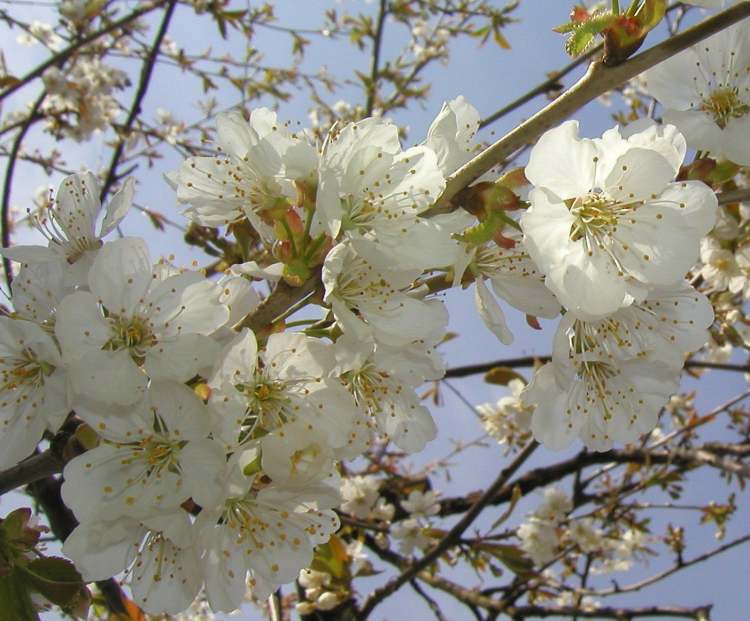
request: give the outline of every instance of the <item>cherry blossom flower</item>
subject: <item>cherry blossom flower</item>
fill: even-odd
[[[413,343],[410,348],[410,355],[405,359],[403,350],[397,350],[365,341],[359,341],[345,334],[336,342],[337,371],[359,407],[373,420],[378,430],[402,449],[411,452],[419,451],[436,436],[437,430],[429,410],[420,404],[415,388],[428,379],[437,379],[444,374],[441,362],[433,359],[433,351],[422,342]]]
[[[264,239],[273,240],[273,229],[267,218],[267,211],[280,207],[285,208],[296,195],[295,180],[309,180],[314,173],[317,163],[317,153],[307,140],[293,135],[277,118],[276,113],[266,108],[255,108],[247,122],[240,111],[220,114],[217,118],[218,143],[223,152],[211,157],[188,158],[176,172],[169,174],[168,179],[176,188],[178,201],[192,205],[183,212],[191,220],[205,226],[216,227],[246,218]]]
[[[45,430],[57,431],[70,411],[71,402],[66,373],[58,347],[51,335],[34,323],[0,316],[0,469],[8,468],[15,465],[33,452]]]
[[[210,403],[219,415],[216,433],[230,447],[245,444],[260,436],[282,428],[290,422],[301,421],[309,428],[323,434],[329,444],[339,456],[353,456],[359,454],[367,443],[369,432],[358,416],[350,395],[336,378],[329,377],[335,366],[335,360],[332,348],[321,340],[295,333],[274,334],[270,336],[263,351],[259,352],[254,334],[245,328],[227,346],[219,358],[219,363],[210,381],[212,391]]]
[[[444,329],[447,322],[447,313],[443,304],[437,300],[425,300],[406,292],[420,272],[415,270],[379,269],[356,252],[349,242],[343,242],[334,247],[328,254],[323,265],[322,279],[325,286],[324,301],[330,305],[337,321],[345,333],[350,332],[364,342],[373,338],[377,342],[396,347],[428,336]]]
[[[453,262],[457,247],[450,236],[451,231],[439,224],[440,220],[420,218],[420,214],[430,207],[442,190],[445,182],[433,151],[421,145],[402,151],[396,126],[388,121],[371,118],[333,130],[328,136],[321,156],[313,233],[327,232],[334,240],[341,235],[350,240],[356,251],[378,267],[386,268],[393,265],[408,269],[447,265]],[[448,221],[461,217],[451,216]]]
[[[664,122],[676,125],[685,136],[690,147],[708,152],[715,158],[723,157],[741,165],[750,165],[750,62],[750,24],[745,20],[668,59],[643,74],[644,89],[665,107]],[[694,2],[702,6],[720,6],[716,1]]]
[[[201,545],[204,551],[203,561],[207,596],[214,610],[229,611],[236,609],[244,598],[248,572],[251,577],[249,585],[257,597],[268,595],[274,586],[294,580],[301,569],[311,564],[314,546],[327,540],[339,527],[338,518],[326,503],[325,498],[338,501],[338,496],[327,492],[338,482],[328,474],[318,477],[304,477],[295,483],[289,482],[283,485],[265,484],[255,475],[245,476],[242,471],[257,458],[255,452],[251,450],[239,453],[228,463],[224,502],[216,509],[202,511],[196,521]]]
[[[154,272],[144,241],[133,238],[124,238],[105,245],[99,252],[88,275],[89,291],[78,291],[64,298],[58,307],[55,331],[70,371],[74,389],[78,394],[103,402],[125,405],[138,401],[144,392],[148,378],[187,381],[212,362],[217,347],[207,336],[226,323],[230,313],[218,300],[222,289],[196,272],[170,274],[170,269]]]
[[[66,466],[62,492],[66,505],[72,509],[81,522],[96,519],[113,519],[122,515],[154,515],[178,510],[181,504],[192,497],[199,505],[209,507],[219,501],[213,479],[226,463],[222,444],[208,438],[209,417],[204,405],[190,388],[175,382],[155,382],[149,387],[146,397],[135,407],[102,406],[95,403],[79,403],[77,413],[99,434],[101,441],[97,447],[71,460]]]
[[[577,363],[547,363],[536,372],[532,381],[525,390],[523,396],[524,402],[535,406],[531,427],[535,438],[552,450],[563,450],[578,436],[589,449],[601,451],[610,449],[614,442],[631,442],[655,426],[659,410],[677,389],[679,372],[663,362],[636,359],[615,363],[606,359],[590,359]]]
[[[152,515],[146,518],[121,517],[111,520],[98,519],[81,523],[66,539],[62,549],[65,555],[73,560],[85,580],[90,581],[107,579],[127,569],[128,577],[134,601],[145,611],[152,614],[176,614],[188,608],[198,594],[203,580],[198,550],[195,546],[191,523],[187,513],[179,511]]]
[[[76,284],[84,283],[97,251],[102,245],[102,239],[115,229],[130,209],[134,193],[134,180],[129,177],[103,210],[99,199],[100,185],[97,179],[91,172],[67,176],[62,182],[51,207],[44,213],[34,214],[34,225],[48,241],[48,247],[16,245],[1,251],[3,255],[13,260],[29,264],[54,261],[60,259],[76,269],[66,279]],[[96,226],[101,215],[101,225]]]
[[[697,259],[699,239],[710,231],[716,221],[717,199],[709,187],[698,181],[673,182],[684,154],[684,140],[668,126],[660,133],[650,128],[626,138],[615,131],[608,132],[601,140],[579,139],[577,121],[569,121],[543,135],[532,151],[525,174],[535,186],[529,197],[531,206],[521,218],[526,248],[546,278],[545,282],[568,311],[582,318],[602,317],[643,298],[648,286],[669,285],[680,280]]]

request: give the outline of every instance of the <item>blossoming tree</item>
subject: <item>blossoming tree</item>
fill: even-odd
[[[444,103],[423,137],[397,125],[398,111],[431,101],[424,71],[450,56],[453,43],[467,37],[509,48],[518,2],[499,8],[487,0],[381,0],[357,13],[331,8],[318,29],[295,29],[278,21],[272,4],[248,7],[226,1],[65,1],[23,3],[51,14],[52,25],[0,7],[3,31],[43,52],[30,68],[9,49],[0,49],[0,153],[5,171],[1,207],[6,301],[0,319],[0,492],[27,506],[3,513],[0,523],[0,621],[28,621],[51,609],[70,617],[117,620],[212,619],[252,601],[273,619],[356,620],[380,618],[379,605],[400,599],[407,586],[437,621],[453,599],[468,618],[710,618],[711,605],[627,597],[750,540],[735,520],[750,470],[750,414],[742,405],[747,389],[704,411],[682,381],[750,370],[730,357],[750,347],[746,303],[750,294],[750,2],[637,0],[576,7],[559,30],[574,61],[528,94],[485,119],[462,95]],[[472,289],[475,308],[499,352],[517,337],[503,307],[518,310],[533,330],[547,318],[548,350],[538,355],[452,367],[441,352],[454,335],[442,291]],[[448,432],[432,419],[446,387],[470,405],[484,436],[426,464],[417,455]],[[201,120],[184,124],[169,110],[148,111],[146,96],[162,66],[178,67],[187,85],[201,84]],[[353,79],[303,69],[307,51],[327,38],[367,51],[370,65]],[[468,480],[446,497],[444,476],[471,450],[493,451],[493,481],[480,491]],[[168,35],[180,15],[197,31],[240,43],[244,56],[183,48]],[[605,95],[618,101],[612,129],[584,138],[576,120],[582,106]],[[542,93],[552,101],[501,138],[487,142],[480,130]],[[695,512],[723,542],[697,550],[683,523],[659,522],[659,509]],[[497,403],[473,404],[450,381],[481,373],[508,392]],[[269,67],[253,41],[264,29],[291,39],[290,66]],[[94,173],[62,157],[62,144],[98,144],[108,164]],[[22,212],[12,209],[22,168],[48,187]],[[293,96],[310,101],[310,127],[285,121],[274,105]],[[142,183],[159,176],[161,212],[139,203]],[[137,210],[165,237],[124,233]],[[187,268],[177,259],[175,228],[199,258]],[[710,503],[690,500],[707,476],[716,490]],[[396,25],[409,33],[402,50],[385,44]],[[562,80],[585,63],[586,73],[565,91]],[[326,91],[345,91],[353,103],[330,104]],[[161,166],[166,153],[180,155],[176,166]]]

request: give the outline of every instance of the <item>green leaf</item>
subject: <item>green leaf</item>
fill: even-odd
[[[69,560],[59,557],[36,558],[26,565],[18,568],[27,578],[28,582],[34,590],[38,591],[42,596],[55,605],[66,608],[75,605],[85,594],[85,586],[81,576]]]
[[[482,543],[475,546],[480,550],[496,558],[501,562],[510,570],[518,575],[523,576],[533,573],[533,563],[527,558],[522,550],[515,546],[507,544],[486,543]]]
[[[26,581],[18,572],[14,572],[0,578],[0,621],[40,621],[39,615],[34,608]]]
[[[454,238],[465,243],[475,245],[480,245],[489,242],[494,238],[496,233],[500,232],[506,224],[514,227],[518,227],[518,223],[507,215],[503,209],[495,209],[490,211],[485,219],[476,225],[458,234],[454,234]]]
[[[662,19],[666,12],[667,4],[666,0],[645,0],[636,12],[634,16],[637,20],[642,29],[644,34],[654,28]]]
[[[348,556],[345,546],[338,537],[334,536],[325,544],[316,547],[312,564],[310,566],[313,570],[327,572],[336,580],[348,584],[351,578],[349,573],[348,560]]]
[[[497,366],[499,367],[494,367],[485,373],[484,378],[484,382],[492,384],[506,386],[514,379],[519,379],[526,385],[526,380],[523,376],[513,369],[509,367]]]
[[[611,26],[617,18],[617,16],[607,13],[597,15],[593,16],[581,24],[571,35],[566,42],[565,47],[567,53],[572,56],[578,56],[587,50],[593,42],[595,37]]]
[[[494,531],[497,527],[504,523],[511,515],[516,505],[523,495],[520,486],[515,485],[513,489],[509,507],[506,510],[491,526],[490,531]]]

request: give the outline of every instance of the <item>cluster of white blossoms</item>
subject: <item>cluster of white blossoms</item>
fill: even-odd
[[[56,135],[60,135],[80,142],[89,139],[94,132],[106,130],[114,119],[121,113],[121,106],[113,95],[118,91],[130,85],[128,74],[121,70],[106,64],[97,57],[80,56],[72,66],[63,71],[53,65],[43,73],[43,82],[48,94],[42,105],[42,110],[45,114],[49,131]]]
[[[590,567],[591,573],[600,574],[629,570],[634,562],[647,552],[647,539],[642,532],[631,528],[624,529],[615,521],[608,524],[603,528],[597,525],[597,520],[591,517],[570,517],[573,506],[572,500],[558,487],[548,487],[544,489],[542,503],[529,514],[517,529],[516,534],[521,543],[521,547],[537,567],[548,566],[544,573],[546,578],[554,583],[554,573],[549,565],[564,558],[569,563],[580,555],[593,555],[595,560]]]
[[[230,611],[240,606],[249,590],[258,598],[291,581],[312,561],[313,550],[340,527],[334,508],[352,511],[376,497],[364,515],[390,521],[394,510],[369,485],[341,484],[336,463],[362,454],[374,431],[408,452],[421,450],[436,434],[435,423],[415,392],[420,383],[443,376],[443,363],[434,348],[445,336],[448,315],[441,301],[413,283],[425,271],[455,264],[462,249],[452,235],[473,221],[467,213],[430,220],[422,217],[446,184],[437,153],[427,145],[402,150],[395,124],[373,118],[334,130],[320,150],[304,135],[292,135],[269,110],[257,109],[248,122],[237,112],[219,117],[220,154],[189,160],[171,176],[180,201],[189,202],[188,217],[203,225],[218,226],[246,219],[281,262],[276,265],[239,264],[218,280],[151,257],[143,239],[128,237],[105,241],[131,207],[135,185],[128,180],[103,209],[98,181],[90,172],[66,177],[49,207],[31,217],[48,245],[8,247],[3,254],[21,265],[12,285],[13,314],[0,319],[3,376],[0,468],[11,467],[33,452],[46,431],[54,435],[72,411],[97,434],[97,444],[65,466],[62,497],[80,523],[63,547],[87,581],[125,574],[136,602],[149,613],[185,611],[201,591],[213,610]],[[277,331],[257,335],[241,323],[261,301],[250,279],[258,276],[297,284],[322,269],[323,301],[329,314],[327,331]]]
[[[528,251],[545,276],[545,282],[566,310],[555,336],[552,361],[541,368],[523,394],[524,402],[535,405],[531,428],[536,438],[551,448],[563,448],[579,436],[590,449],[607,450],[615,441],[630,442],[654,427],[659,410],[676,390],[685,354],[701,348],[708,339],[707,330],[714,318],[710,301],[683,279],[698,259],[700,240],[715,226],[718,209],[716,195],[701,181],[676,181],[688,145],[674,126],[633,124],[624,131],[616,127],[595,140],[578,138],[578,124],[572,120],[544,134],[532,151],[525,173],[534,187],[529,196],[530,207],[520,219]]]
[[[292,133],[270,110],[258,108],[247,119],[238,111],[218,115],[217,155],[188,158],[168,179],[194,226],[229,227],[240,247],[248,226],[266,252],[214,279],[151,257],[143,239],[128,237],[105,241],[131,207],[135,185],[128,180],[103,208],[97,179],[89,173],[66,177],[51,205],[32,217],[49,244],[6,248],[3,255],[21,264],[12,289],[13,314],[0,318],[0,422],[0,468],[11,467],[32,453],[45,434],[55,434],[72,413],[96,433],[97,443],[65,466],[62,496],[80,523],[63,547],[87,581],[125,574],[136,602],[148,613],[180,613],[200,594],[214,611],[239,608],[249,590],[256,599],[297,578],[339,526],[338,509],[358,519],[392,522],[396,508],[381,495],[377,477],[341,478],[339,463],[367,451],[373,434],[412,454],[436,437],[436,425],[415,390],[445,373],[436,348],[446,337],[448,313],[434,291],[472,283],[479,316],[503,344],[513,340],[498,298],[527,315],[529,323],[563,314],[554,340],[553,357],[525,388],[514,383],[512,396],[482,413],[489,434],[513,444],[529,432],[552,449],[563,448],[579,436],[588,447],[601,451],[653,429],[659,410],[676,390],[685,354],[702,348],[714,315],[710,302],[684,279],[717,219],[717,197],[704,182],[677,180],[689,143],[673,124],[614,127],[598,139],[580,139],[576,121],[567,122],[543,135],[531,152],[525,175],[483,176],[467,190],[465,207],[432,212],[449,176],[475,155],[479,114],[460,97],[444,105],[422,144],[403,149],[396,125],[379,117],[335,126],[319,146],[308,132]],[[256,333],[247,326],[261,300],[253,279],[284,283],[289,291],[320,279],[318,290],[303,301],[323,307],[322,317],[287,322],[287,316],[272,317],[273,325]],[[551,491],[545,505],[518,532],[530,557],[541,564],[559,549],[558,529],[571,507]],[[404,555],[431,546],[430,519],[440,511],[434,493],[414,492],[399,504],[409,516],[389,528]],[[326,576],[305,573],[311,611],[337,605],[343,595],[326,589]],[[747,290],[735,272],[720,280],[717,272],[703,276],[717,288]],[[48,87],[63,96],[73,76],[54,76]],[[734,107],[721,119],[747,121],[742,108]],[[580,520],[573,539],[584,549],[587,540]],[[533,185],[522,201],[519,186]]]

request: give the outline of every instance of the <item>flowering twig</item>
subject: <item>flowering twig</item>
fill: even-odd
[[[64,62],[75,52],[103,36],[117,29],[122,27],[157,8],[164,4],[166,0],[157,0],[157,1],[145,4],[127,15],[83,37],[76,39],[74,43],[52,56],[19,79],[0,93],[0,102],[13,93],[40,76],[49,68]]]
[[[573,86],[554,101],[468,162],[449,178],[444,191],[436,202],[436,208],[446,207],[455,195],[474,180],[502,161],[520,147],[535,140],[547,130],[561,122],[583,106],[601,95],[650,68],[750,15],[750,1],[744,1],[672,37],[619,65],[606,68],[601,61],[593,62],[584,76]]]
[[[463,516],[443,538],[427,553],[412,564],[402,573],[375,591],[365,603],[359,613],[358,618],[363,620],[367,619],[376,606],[423,570],[434,562],[454,544],[469,527],[487,505],[491,503],[496,494],[505,487],[510,479],[515,473],[527,460],[539,445],[536,441],[531,441],[507,467],[502,470],[496,479],[487,489],[480,498],[470,505]]]

